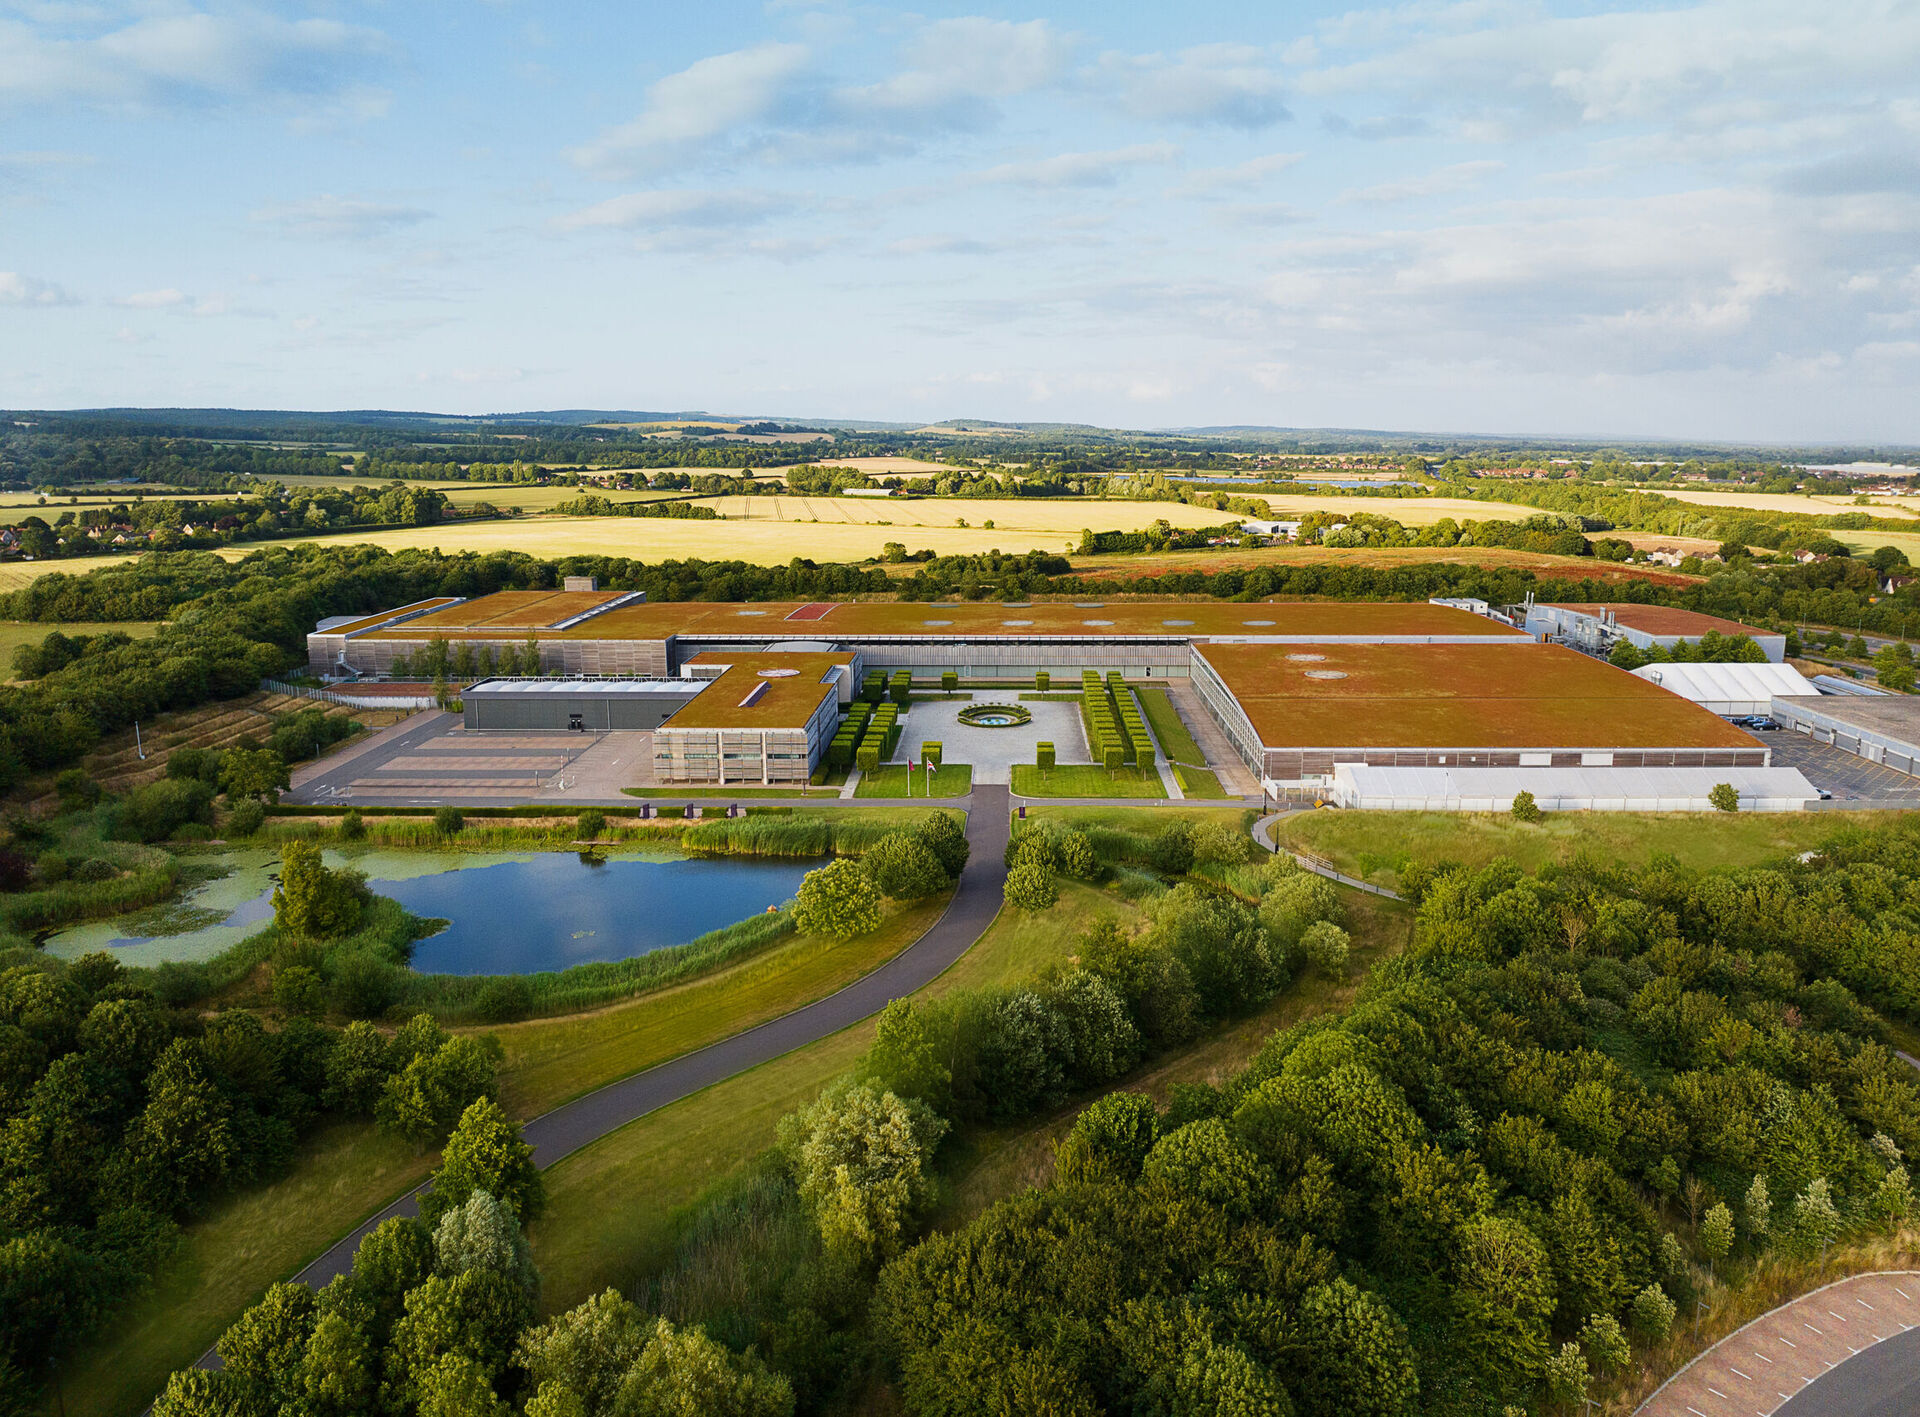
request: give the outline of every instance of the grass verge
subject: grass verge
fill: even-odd
[[[1110,770],[1097,765],[1066,765],[1044,770],[1032,764],[1019,764],[1012,767],[1012,791],[1017,795],[1030,797],[1107,798],[1165,798],[1167,794],[1156,770],[1134,766]]]
[[[1474,867],[1505,855],[1530,872],[1583,851],[1605,861],[1640,865],[1656,854],[1669,854],[1686,865],[1703,868],[1749,866],[1815,847],[1837,832],[1848,829],[1872,830],[1893,820],[1893,813],[1744,813],[1553,813],[1534,825],[1503,815],[1318,811],[1276,822],[1273,836],[1280,845],[1324,857],[1345,874],[1397,888],[1399,869],[1412,862],[1451,859]]]
[[[1227,798],[1231,796],[1220,782],[1216,774],[1209,769],[1193,767],[1180,763],[1170,764],[1172,774],[1187,798]]]
[[[345,1123],[319,1131],[300,1146],[288,1177],[224,1202],[204,1219],[186,1228],[174,1258],[162,1268],[146,1295],[114,1318],[104,1336],[69,1360],[60,1382],[64,1410],[76,1417],[131,1417],[153,1399],[170,1371],[194,1363],[243,1309],[257,1301],[265,1285],[296,1271],[353,1226],[425,1176],[434,1158],[363,1123]]]
[[[1133,692],[1152,733],[1169,762],[1204,768],[1207,762],[1205,755],[1179,716],[1167,690],[1159,685],[1149,686],[1134,686]]]
[[[704,1193],[772,1146],[778,1117],[810,1101],[828,1082],[855,1063],[872,1039],[871,1020],[784,1056],[630,1124],[560,1162],[547,1173],[549,1211],[533,1230],[534,1257],[543,1275],[542,1309],[561,1310],[610,1285],[627,1288],[670,1258],[682,1220]],[[1005,909],[968,952],[923,992],[928,996],[1026,979],[1050,962],[1067,958],[1079,934],[1100,914],[1132,915],[1131,908],[1095,888],[1066,882],[1056,906],[1033,914]]]
[[[924,798],[928,796],[926,773],[916,769],[909,786],[907,767],[903,764],[881,766],[872,773],[863,774],[854,792],[855,798]],[[934,771],[931,796],[937,798],[963,796],[972,790],[972,766],[968,764],[942,764]]]

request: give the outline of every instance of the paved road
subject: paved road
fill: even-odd
[[[1907,1417],[1920,1410],[1920,1273],[1893,1272],[1854,1275],[1800,1296],[1737,1329],[1680,1370],[1638,1409],[1636,1417]]]
[[[1817,1381],[1776,1410],[1778,1417],[1911,1417],[1920,1411],[1920,1327],[1880,1342]]]
[[[893,959],[838,992],[761,1025],[610,1084],[563,1105],[523,1125],[523,1137],[533,1145],[536,1164],[544,1168],[626,1124],[742,1072],[831,1035],[880,1011],[887,1003],[925,987],[959,959],[993,920],[1002,903],[1010,803],[1006,788],[975,787],[966,826],[971,855],[947,909],[926,933]],[[384,1219],[418,1213],[417,1189],[361,1224],[293,1278],[317,1288],[348,1269],[360,1240]],[[209,1351],[198,1366],[218,1366],[218,1354]]]

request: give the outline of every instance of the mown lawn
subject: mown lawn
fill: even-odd
[[[914,770],[909,784],[909,770],[905,764],[884,765],[861,776],[854,793],[855,798],[928,798],[928,777],[923,768]],[[936,768],[933,775],[931,797],[936,798],[959,797],[972,791],[972,766],[967,764],[943,764]]]
[[[1842,828],[1871,829],[1894,819],[1892,813],[1707,813],[1701,814],[1551,813],[1539,824],[1528,824],[1505,815],[1321,811],[1286,818],[1275,825],[1274,837],[1281,845],[1322,856],[1344,873],[1390,887],[1398,884],[1398,868],[1411,862],[1450,859],[1475,867],[1505,855],[1529,871],[1586,851],[1601,860],[1638,866],[1656,854],[1669,854],[1688,865],[1704,868],[1753,865],[1812,848]]]
[[[871,1041],[873,1024],[868,1021],[733,1078],[643,1118],[562,1160],[547,1173],[549,1212],[532,1230],[534,1257],[543,1277],[541,1304],[550,1313],[570,1306],[610,1285],[625,1287],[666,1261],[685,1213],[710,1189],[773,1145],[779,1117],[809,1102],[834,1078],[853,1066]],[[924,991],[924,996],[1018,982],[1071,955],[1078,936],[1102,914],[1130,920],[1138,916],[1134,908],[1090,886],[1064,882],[1061,898],[1051,909],[1031,914],[1007,908],[959,961]]]
[[[1143,715],[1161,750],[1170,763],[1205,767],[1207,758],[1179,716],[1165,687],[1155,686],[1134,686],[1134,693]]]
[[[1124,766],[1112,771],[1097,765],[1063,765],[1044,770],[1033,764],[1017,764],[1012,767],[1012,792],[1029,797],[1106,798],[1165,798],[1166,791],[1156,771],[1150,768]]]
[[[70,1360],[62,1381],[68,1409],[75,1414],[124,1417],[149,1401],[172,1370],[191,1364],[269,1284],[296,1272],[362,1219],[424,1177],[435,1161],[363,1124],[341,1125],[322,1132],[302,1147],[287,1178],[229,1199],[185,1232],[178,1255],[161,1273],[147,1299],[109,1326],[106,1336]],[[894,913],[874,935],[844,943],[799,936],[739,965],[636,1000],[584,1014],[490,1028],[505,1048],[500,1100],[512,1116],[528,1119],[592,1088],[755,1025],[836,990],[883,962],[925,932],[946,904],[946,894]]]
[[[1171,766],[1171,771],[1187,798],[1227,798],[1232,795],[1223,786],[1215,773],[1210,770],[1176,763]]]

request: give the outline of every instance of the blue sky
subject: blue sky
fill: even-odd
[[[1920,6],[1909,0],[1730,0],[1706,4],[1420,3],[1376,9],[1266,4],[877,7],[830,3],[539,6],[466,0],[264,6],[0,2],[0,405],[126,404],[422,408],[466,412],[562,407],[693,408],[812,417],[1046,419],[1145,427],[1224,423],[1755,440],[1920,440]]]

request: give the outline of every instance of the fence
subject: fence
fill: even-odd
[[[288,696],[305,698],[344,706],[367,709],[424,709],[436,707],[436,702],[431,693],[419,695],[359,694],[302,686],[271,679],[263,679],[260,686],[264,690]]]

